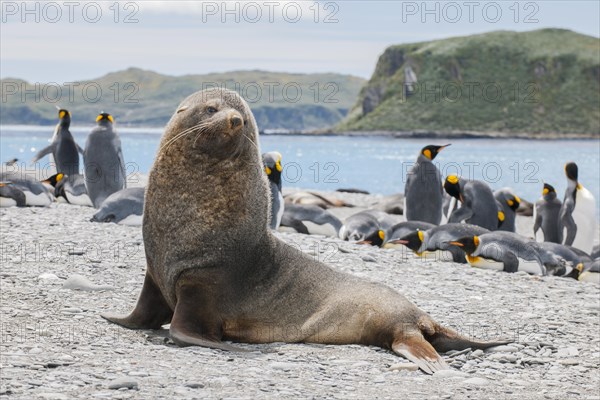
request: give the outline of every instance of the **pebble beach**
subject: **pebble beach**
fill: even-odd
[[[391,286],[442,323],[479,340],[503,336],[515,342],[484,351],[452,351],[442,355],[452,368],[429,376],[417,371],[415,365],[387,350],[374,347],[276,343],[261,345],[240,344],[248,353],[232,353],[202,348],[178,348],[168,337],[168,331],[133,331],[107,323],[99,314],[109,311],[128,313],[135,303],[144,279],[145,259],[141,228],[88,222],[95,211],[91,208],[56,203],[47,208],[12,208],[0,210],[2,253],[0,362],[2,370],[0,397],[9,399],[48,399],[99,398],[122,399],[176,398],[219,399],[297,398],[523,399],[600,399],[600,285],[563,278],[531,276],[524,273],[510,274],[478,269],[450,262],[419,259],[403,249],[386,249],[354,244],[322,235],[304,235],[280,231],[276,235],[336,269]],[[363,207],[378,197],[353,194],[335,195]],[[517,217],[519,231],[531,231],[531,217]]]

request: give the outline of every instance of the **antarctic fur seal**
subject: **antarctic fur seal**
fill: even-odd
[[[223,89],[208,89],[194,94],[183,101],[167,125],[156,160],[150,173],[143,219],[143,235],[147,260],[146,277],[135,309],[127,316],[103,315],[106,319],[132,329],[156,329],[170,322],[170,337],[180,346],[196,345],[229,350],[234,347],[222,341],[254,343],[291,342],[374,345],[390,349],[414,362],[427,374],[448,367],[436,351],[445,352],[452,349],[485,348],[501,344],[507,341],[473,341],[439,324],[393,289],[337,271],[307,256],[275,237],[268,228],[271,202],[268,182],[261,160],[256,122],[248,105],[237,93]]]

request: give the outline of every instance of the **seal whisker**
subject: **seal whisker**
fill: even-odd
[[[209,122],[204,121],[200,123],[184,130],[176,135],[172,138],[166,143],[162,145],[160,150],[159,151],[165,150],[165,151],[173,144],[178,140],[183,137],[197,129],[203,129],[209,126]]]

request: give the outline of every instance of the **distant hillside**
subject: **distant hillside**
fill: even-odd
[[[141,126],[163,126],[169,119],[178,104],[188,95],[203,88],[217,85],[238,91],[248,100],[257,120],[260,129],[312,130],[331,126],[341,121],[356,100],[359,91],[366,81],[362,78],[338,74],[294,74],[260,71],[237,71],[202,75],[170,76],[135,68],[108,74],[100,78],[79,82],[70,86],[61,86],[60,102],[47,101],[57,97],[56,86],[40,84],[37,88],[34,84],[18,79],[7,78],[2,80],[2,110],[0,117],[0,124],[54,124],[57,120],[55,104],[72,112],[74,124],[93,123],[99,111],[111,112],[120,125]],[[69,102],[69,93],[73,93],[73,99]]]
[[[521,33],[503,31],[420,43],[397,45],[387,48],[378,61],[374,74],[361,91],[357,102],[347,118],[335,127],[335,131],[397,131],[443,133],[478,132],[539,134],[558,133],[564,136],[569,134],[600,135],[600,39],[558,29],[544,29]]]

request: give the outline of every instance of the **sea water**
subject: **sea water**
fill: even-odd
[[[403,192],[407,173],[416,159],[421,148],[429,144],[453,144],[441,152],[434,161],[443,175],[457,174],[466,178],[484,180],[495,190],[504,187],[512,187],[519,196],[530,201],[535,201],[540,197],[544,181],[553,185],[561,200],[566,186],[564,163],[575,160],[579,167],[579,181],[593,193],[600,209],[600,140],[535,140],[513,139],[409,139],[382,137],[283,135],[261,135],[260,140],[261,151],[279,151],[282,155],[284,186],[334,191],[339,188],[357,188],[376,194],[389,194]],[[18,158],[20,163],[29,163],[37,151],[48,145],[54,127],[22,126],[0,126],[0,161]],[[150,128],[118,128],[128,172],[148,173],[157,151],[162,129]],[[73,127],[71,131],[79,145],[84,147],[86,137],[92,127]],[[44,158],[41,163],[48,163],[50,158]]]

